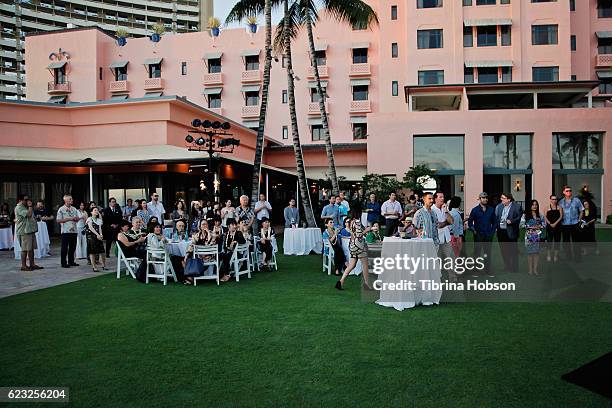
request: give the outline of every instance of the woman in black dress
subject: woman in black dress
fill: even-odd
[[[583,255],[586,255],[587,252],[593,252],[596,254],[598,254],[595,231],[595,223],[597,219],[597,209],[592,201],[588,200],[583,201],[584,210],[583,223],[581,227],[581,240],[583,243]]]
[[[86,224],[87,254],[89,256],[93,271],[98,272],[96,265],[96,255],[99,255],[102,263],[102,269],[107,271],[106,264],[106,260],[104,244],[104,240],[102,232],[102,228],[103,222],[99,212],[98,208],[93,208],[91,211],[91,216],[87,219]]]
[[[558,255],[561,238],[561,226],[560,224],[563,218],[563,208],[558,205],[558,199],[555,195],[551,195],[549,199],[550,201],[548,208],[545,215],[546,227],[546,239],[548,243],[547,250],[547,261],[551,261],[551,248],[552,250],[554,263],[558,261]]]

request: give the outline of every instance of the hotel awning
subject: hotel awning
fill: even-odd
[[[597,38],[612,38],[612,31],[597,31],[596,34]]]
[[[159,97],[163,95],[163,92],[148,92],[143,96],[146,98],[154,98]]]
[[[65,61],[55,61],[51,63],[47,66],[47,69],[57,69],[61,68],[66,65],[67,61],[63,60]]]
[[[47,102],[60,104],[65,104],[67,100],[67,96],[65,95],[58,95],[54,96],[51,96]]]
[[[124,94],[122,95],[115,95],[111,96],[110,100],[123,100],[128,99],[128,96],[130,95]]]
[[[359,86],[370,85],[370,80],[368,79],[352,79],[354,80],[350,80],[350,85],[353,86]]]
[[[491,60],[487,61],[466,61],[465,63],[465,67],[469,68],[478,67],[512,67],[513,65],[512,61],[502,60]]]
[[[368,42],[359,42],[357,43],[352,43],[351,45],[351,49],[369,48],[370,43]]]
[[[214,88],[207,88],[201,93],[204,95],[217,95],[222,93],[223,88],[221,87],[218,87]]]
[[[350,122],[353,123],[367,123],[367,117],[365,116],[353,116],[350,118]]]
[[[512,25],[512,19],[464,19],[464,26],[486,26],[507,25]]]
[[[603,79],[612,78],[612,71],[597,71],[596,73],[598,78],[601,79]]]
[[[318,118],[312,118],[308,119],[308,125],[322,125],[322,119]]]
[[[129,62],[130,61],[113,61],[109,66],[109,68],[114,69],[119,68],[123,68],[127,66]]]
[[[260,49],[255,49],[251,50],[246,50],[241,52],[241,57],[252,56],[259,56],[261,51]]]
[[[206,60],[215,59],[219,59],[222,57],[223,53],[224,52],[215,52],[213,53],[205,53],[203,59]]]
[[[321,43],[319,44],[315,44],[315,51],[323,51],[327,50],[328,45],[325,43]]]
[[[261,87],[260,85],[248,85],[246,86],[242,86],[241,88],[241,92],[259,92]]]
[[[145,65],[153,65],[160,64],[163,60],[163,58],[148,58],[150,59],[145,59],[144,64]]]
[[[311,88],[316,88],[317,86],[317,85],[316,81],[312,81],[308,83],[308,87]],[[328,81],[321,81],[321,87],[323,88],[327,88],[328,85]]]

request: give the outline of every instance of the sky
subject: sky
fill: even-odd
[[[232,8],[237,2],[237,0],[214,0],[214,15],[224,22],[229,12]],[[273,10],[272,23],[275,24],[279,21],[282,16],[282,12],[279,10]],[[263,24],[264,20],[263,15],[258,16],[259,24]],[[229,26],[233,27],[242,25],[240,23]]]

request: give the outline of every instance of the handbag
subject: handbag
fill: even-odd
[[[188,258],[184,270],[184,276],[202,276],[206,268],[205,267],[203,261],[199,258]]]

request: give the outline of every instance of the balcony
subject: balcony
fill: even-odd
[[[66,81],[62,83],[56,83],[55,81],[51,81],[49,82],[48,83],[48,93],[51,94],[61,94],[70,93],[71,91],[71,83],[70,81]]]
[[[597,57],[596,67],[612,67],[612,54],[598,54]]]
[[[147,78],[145,79],[144,88],[146,90],[157,90],[164,89],[164,82],[162,78]]]
[[[243,106],[242,109],[241,117],[244,118],[254,118],[259,117],[260,110],[260,106],[258,105],[254,105],[256,106]]]
[[[312,102],[308,104],[308,115],[314,115],[318,116],[321,115],[319,102]],[[329,106],[327,102],[325,104],[325,109],[327,114],[329,114]]]
[[[357,64],[351,64],[350,69],[349,76],[353,77],[360,76],[369,76],[371,75],[370,64],[368,63],[361,63]]]
[[[122,81],[111,81],[109,85],[109,90],[111,93],[116,92],[129,92],[128,81],[126,80]]]
[[[329,76],[328,71],[328,67],[325,65],[321,66],[318,66],[319,76],[321,78],[328,78]],[[314,69],[313,67],[309,67],[308,70],[308,78],[315,78]]]
[[[208,110],[218,115],[223,116],[223,108],[208,108]]]
[[[205,73],[203,81],[204,85],[207,86],[223,85],[223,80],[222,73]]]
[[[262,78],[262,74],[261,71],[257,70],[251,70],[247,71],[242,71],[241,80],[243,83],[254,82],[261,82]]]
[[[368,100],[364,100],[362,101],[351,101],[349,113],[351,114],[355,114],[370,113],[371,111],[371,102]]]

